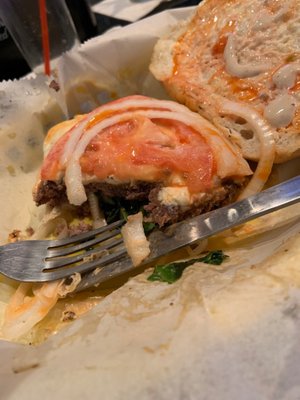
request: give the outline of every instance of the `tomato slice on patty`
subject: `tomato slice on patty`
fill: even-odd
[[[151,119],[141,115],[137,115],[130,119],[115,124],[99,132],[89,143],[80,159],[80,167],[85,178],[96,177],[100,180],[104,180],[112,176],[117,180],[126,182],[134,180],[162,182],[166,185],[183,185],[188,187],[192,194],[210,188],[212,183],[212,177],[215,172],[214,159],[210,147],[202,136],[194,129],[179,121],[166,119]],[[64,148],[72,133],[72,128],[54,144],[44,162],[41,174],[42,180],[57,180],[58,175],[63,169],[60,163],[60,158]]]

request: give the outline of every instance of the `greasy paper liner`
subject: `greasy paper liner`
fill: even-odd
[[[103,298],[98,306],[41,345],[32,347],[0,341],[1,361],[0,368],[1,398],[10,400],[17,399],[59,398],[146,399],[279,399],[299,399],[300,352],[299,341],[300,319],[300,238],[299,204],[246,225],[209,242],[211,248],[221,246],[231,259],[219,267],[196,264],[187,270],[179,281],[172,285],[147,281],[148,271],[141,273]],[[175,22],[188,17],[190,9],[169,11],[94,39],[81,46],[78,51],[66,54],[57,64],[57,80],[60,86],[59,93],[49,88],[49,80],[42,77],[0,83],[1,108],[0,155],[1,208],[1,239],[2,243],[12,229],[25,229],[38,214],[31,197],[31,192],[42,157],[42,146],[45,129],[61,119],[87,111],[108,100],[135,93],[165,98],[165,92],[149,73],[148,67],[153,45]],[[290,178],[296,171],[297,161],[274,169],[273,178],[278,180]]]

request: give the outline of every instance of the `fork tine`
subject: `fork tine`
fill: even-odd
[[[62,246],[59,248],[52,249],[51,246],[48,250],[47,255],[48,258],[54,257],[58,257],[63,256],[77,252],[93,246],[112,238],[120,234],[121,233],[119,228],[116,229],[107,231],[106,231],[102,233],[103,234],[95,237],[95,238],[73,246],[64,247]]]
[[[118,246],[123,243],[123,239],[121,237],[120,239],[109,242],[111,243],[105,244],[105,248],[97,247],[93,249],[74,256],[71,255],[66,257],[61,257],[48,260],[45,261],[45,265],[44,270],[59,268],[68,265],[73,264],[82,260],[90,256],[96,255],[106,250],[110,250],[117,247]],[[99,258],[99,262],[101,262],[101,258]]]
[[[39,277],[39,281],[48,281],[61,279],[74,274],[75,273],[82,273],[87,272],[93,269],[101,268],[108,264],[112,263],[122,258],[128,254],[125,248],[124,249],[97,260],[93,260],[93,261],[76,265],[69,268],[67,267],[63,267],[58,269],[52,270],[45,270],[43,269],[40,273]],[[68,275],[68,268],[70,272]],[[94,273],[97,274],[97,272]]]
[[[95,236],[110,230],[115,229],[122,226],[126,221],[122,220],[120,220],[91,231],[85,232],[81,234],[63,239],[51,240],[49,246],[49,247],[54,248],[63,246],[70,245],[80,242],[85,241]]]

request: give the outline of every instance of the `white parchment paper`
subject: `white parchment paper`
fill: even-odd
[[[161,85],[153,78],[148,69],[153,47],[159,37],[165,34],[174,24],[191,16],[193,7],[189,7],[165,12],[123,28],[116,29],[104,35],[90,40],[80,47],[78,51],[70,52],[58,62],[58,76],[61,87],[62,97],[67,99],[67,108],[70,115],[81,112],[87,112],[99,104],[118,97],[137,93],[141,94],[152,95],[159,98],[167,96]]]

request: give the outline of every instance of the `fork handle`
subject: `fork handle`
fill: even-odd
[[[230,228],[232,228],[248,221],[296,203],[300,201],[300,175],[289,180],[265,190],[257,194],[232,204],[195,217],[183,222],[178,223],[171,226],[163,232],[156,231],[149,235],[149,239],[151,247],[151,253],[146,261],[152,261],[168,253],[209,237]]]

